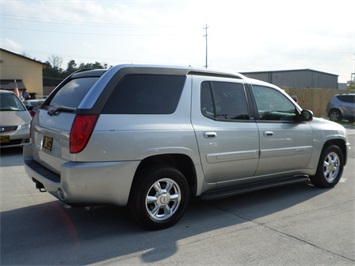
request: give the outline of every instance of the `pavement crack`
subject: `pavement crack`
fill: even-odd
[[[296,240],[302,243],[306,244],[323,251],[342,258],[348,260],[352,262],[355,262],[355,260],[350,258],[343,255],[330,250],[317,245],[303,239],[298,237],[281,231],[268,226],[267,225],[266,223],[260,223],[259,225],[272,231],[285,236],[292,239]]]

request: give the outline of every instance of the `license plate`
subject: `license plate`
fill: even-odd
[[[52,150],[53,140],[53,138],[46,136],[44,136],[43,143],[43,148],[44,148],[50,151]]]
[[[10,136],[8,135],[3,135],[1,136],[0,137],[0,143],[9,143],[10,141]]]

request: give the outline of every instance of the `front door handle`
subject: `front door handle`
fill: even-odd
[[[204,132],[203,134],[204,138],[208,139],[211,138],[216,138],[217,137],[217,133],[215,132]]]
[[[271,136],[275,135],[274,134],[274,132],[272,131],[264,131],[263,135],[266,137]]]

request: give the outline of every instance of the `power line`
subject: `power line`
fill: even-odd
[[[115,28],[119,27],[124,28],[168,28],[166,29],[173,28],[185,28],[188,26],[184,25],[154,25],[132,24],[117,24],[109,22],[100,22],[86,21],[66,20],[56,19],[50,18],[52,19],[40,18],[36,17],[20,16],[6,15],[2,14],[1,13],[0,18],[8,20],[24,21],[28,21],[37,23],[54,24],[59,24],[63,25],[64,24],[82,26],[90,26],[110,28]]]
[[[29,31],[44,32],[53,33],[64,34],[87,35],[108,36],[130,36],[134,37],[134,36],[138,37],[142,37],[147,36],[145,37],[154,36],[172,36],[174,37],[179,36],[183,36],[183,34],[169,33],[141,33],[137,34],[127,33],[115,33],[93,32],[73,31],[68,31],[50,30],[40,29],[22,28],[8,27],[4,26],[1,28],[6,29],[8,29],[22,31]]]

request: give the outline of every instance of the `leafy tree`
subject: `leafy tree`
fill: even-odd
[[[58,57],[59,56],[51,55],[53,56],[49,57],[47,62],[45,63],[49,66],[43,70],[43,75],[44,77],[59,78],[62,76],[63,70],[61,67],[62,62],[62,58]]]
[[[95,63],[82,63],[78,66],[75,60],[70,60],[67,65],[67,69],[65,70],[64,71],[61,67],[62,63],[62,58],[58,56],[52,55],[45,64],[48,64],[48,67],[43,70],[43,77],[44,85],[47,86],[55,86],[59,84],[62,80],[71,74],[78,70],[85,69],[105,69],[108,67],[107,64],[102,64],[96,61]]]
[[[79,67],[79,69],[103,69],[107,68],[107,64],[101,65],[102,64],[96,61],[95,63],[81,63]]]
[[[65,77],[69,75],[78,70],[77,65],[75,61],[76,60],[70,60],[67,65],[67,69],[65,70],[63,74],[64,76]]]

